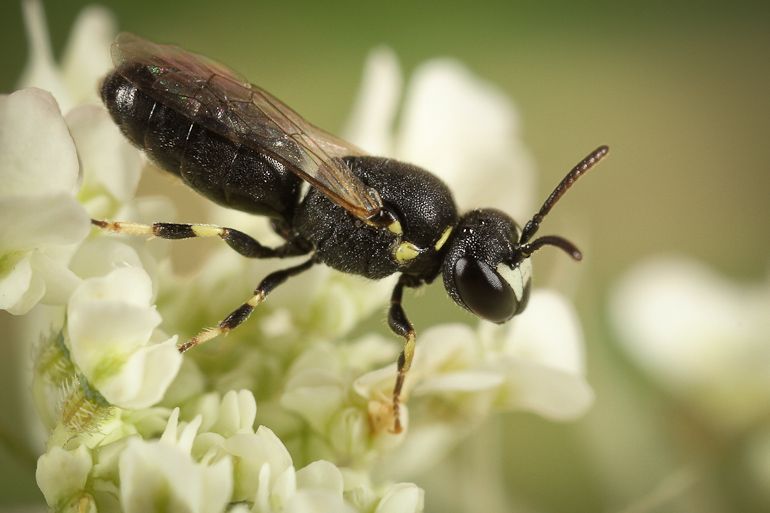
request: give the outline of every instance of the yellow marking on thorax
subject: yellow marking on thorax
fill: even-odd
[[[392,233],[396,235],[401,235],[403,234],[403,230],[401,225],[399,221],[397,220],[387,226],[387,229]]]
[[[401,241],[396,247],[394,251],[394,258],[400,265],[404,265],[413,260],[422,253],[421,249],[412,243],[407,241]]]
[[[440,250],[447,241],[453,229],[452,226],[448,226],[444,231],[434,246],[436,251],[440,251]]]

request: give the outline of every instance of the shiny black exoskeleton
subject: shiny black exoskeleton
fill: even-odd
[[[368,227],[361,221],[351,216],[343,209],[333,204],[318,190],[312,188],[299,205],[293,220],[295,228],[300,235],[311,243],[322,262],[342,272],[357,274],[372,279],[378,279],[400,272],[429,283],[438,275],[445,247],[436,248],[436,243],[444,231],[456,225],[458,216],[456,207],[448,187],[433,175],[418,167],[390,159],[375,157],[352,157],[344,159],[354,173],[368,186],[378,191],[386,208],[399,220],[403,233],[395,234],[388,230]],[[412,259],[398,261],[394,253],[406,240],[422,251]]]
[[[305,263],[269,275],[259,284],[252,297],[212,329],[205,330],[179,347],[181,352],[238,326],[278,284],[320,262],[343,272],[377,280],[398,272],[400,277],[391,297],[389,327],[405,339],[393,396],[393,412],[396,431],[400,430],[399,395],[414,352],[415,333],[401,306],[403,289],[430,283],[441,274],[446,291],[456,303],[480,317],[498,324],[523,311],[529,298],[531,267],[529,256],[543,245],[555,245],[580,260],[578,248],[559,236],[545,236],[531,241],[543,218],[571,184],[609,151],[601,146],[569,172],[532,219],[522,228],[500,210],[478,209],[459,216],[449,188],[438,178],[422,168],[387,158],[366,156],[357,148],[313,126],[267,92],[243,81],[227,68],[174,47],[158,45],[124,33],[112,47],[116,68],[105,78],[101,90],[102,99],[123,133],[162,168],[178,176],[190,187],[220,205],[271,218],[276,231],[285,239],[285,244],[273,249],[232,228],[193,224],[159,223],[144,225],[124,222],[92,221],[98,227],[117,232],[175,238],[218,236],[244,256],[262,258],[313,254]]]

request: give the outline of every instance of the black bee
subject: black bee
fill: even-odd
[[[178,347],[182,352],[237,327],[281,283],[318,263],[376,280],[398,272],[400,276],[392,294],[388,326],[405,340],[393,393],[394,430],[402,431],[398,400],[414,354],[415,332],[402,307],[403,288],[431,283],[441,274],[447,293],[458,305],[489,321],[502,324],[526,308],[530,290],[531,254],[545,245],[557,246],[579,261],[582,253],[571,243],[560,236],[533,237],[546,214],[575,180],[607,154],[607,146],[599,147],[570,171],[524,228],[498,209],[477,209],[459,216],[449,188],[429,171],[392,159],[365,155],[360,149],[314,126],[275,97],[221,65],[176,47],[156,44],[130,34],[120,34],[111,49],[115,66],[101,85],[101,96],[111,115],[125,135],[163,169],[180,177],[188,186],[220,205],[271,218],[274,229],[286,242],[273,249],[232,228],[198,224],[156,223],[151,225],[93,220],[94,225],[109,231],[166,238],[219,237],[237,252],[249,258],[280,258],[310,254],[306,262],[270,274],[260,282],[251,297],[216,326],[205,330]]]

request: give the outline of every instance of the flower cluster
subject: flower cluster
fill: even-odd
[[[222,398],[210,396],[205,408],[188,409],[182,421],[179,409],[149,412],[141,423],[145,425],[168,419],[163,431],[158,438],[144,439],[139,432],[113,440],[103,440],[92,449],[83,444],[71,450],[54,445],[38,462],[37,479],[49,505],[56,510],[104,508],[117,508],[128,513],[154,511],[183,511],[199,513],[215,513],[223,511],[232,503],[239,503],[229,511],[262,513],[283,512],[328,511],[343,513],[362,511],[390,513],[422,510],[422,491],[411,483],[395,483],[376,491],[363,473],[341,469],[322,459],[295,471],[291,456],[281,440],[267,427],[253,428],[257,407],[251,391],[230,391]]]
[[[731,430],[740,430],[767,418],[770,389],[768,383],[770,352],[767,334],[770,330],[770,282],[758,284],[738,284],[727,279],[700,262],[680,256],[659,256],[640,263],[619,282],[611,303],[611,312],[624,348],[650,375],[680,399],[685,399],[705,413],[716,425]]]
[[[22,84],[29,87],[0,98],[0,208],[15,215],[0,218],[0,306],[27,323],[38,339],[31,381],[35,405],[47,433],[45,454],[38,461],[37,480],[49,506],[55,511],[306,512],[415,512],[423,510],[423,492],[414,484],[397,482],[402,471],[426,469],[493,412],[525,408],[556,420],[581,416],[593,399],[584,377],[581,329],[568,302],[555,292],[536,291],[524,316],[506,326],[447,324],[420,331],[415,361],[405,387],[407,430],[393,435],[390,405],[398,343],[380,330],[368,330],[366,322],[386,305],[393,280],[372,282],[317,266],[300,280],[290,281],[255,311],[250,321],[225,338],[180,356],[176,344],[218,320],[242,301],[252,287],[241,278],[262,276],[287,262],[248,261],[223,246],[206,260],[193,280],[175,273],[164,242],[109,235],[89,229],[91,217],[149,222],[173,219],[173,209],[164,198],[134,198],[143,161],[88,93],[107,68],[112,22],[104,11],[92,8],[81,14],[60,68],[52,59],[39,3],[29,0],[24,5],[32,52]],[[457,192],[458,205],[466,209],[482,200],[477,186],[493,176],[501,185],[483,199],[493,206],[530,208],[534,181],[528,157],[518,142],[515,111],[503,95],[453,60],[434,60],[419,67],[406,93],[400,127],[393,128],[402,82],[394,55],[381,48],[368,61],[362,92],[348,129],[348,138],[373,152],[388,154],[436,170]],[[273,236],[263,220],[211,207],[210,220],[242,229],[269,244]]]

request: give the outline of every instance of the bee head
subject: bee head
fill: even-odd
[[[451,298],[461,306],[486,320],[502,324],[524,310],[529,298],[531,283],[531,254],[544,246],[554,246],[564,251],[576,260],[582,260],[582,254],[574,244],[559,236],[548,235],[532,240],[545,216],[575,181],[604,157],[609,150],[605,145],[595,150],[573,168],[556,187],[539,210],[522,229],[506,214],[494,209],[481,209],[472,211],[461,217],[448,243],[442,267],[444,285]]]
[[[530,288],[531,264],[528,256],[514,257],[521,231],[514,221],[504,213],[492,209],[473,210],[461,218],[449,242],[442,269],[444,285],[449,295],[457,304],[484,319],[497,323],[503,323],[524,309],[528,300]]]

